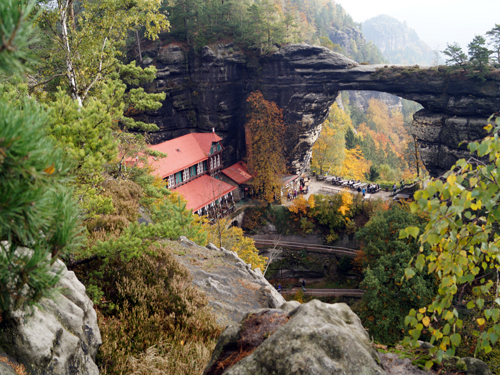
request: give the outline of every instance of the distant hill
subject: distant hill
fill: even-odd
[[[362,23],[362,28],[363,34],[367,41],[371,41],[383,54],[388,59],[390,63],[397,64],[413,64],[432,65],[435,58],[434,51],[420,39],[415,30],[409,28],[406,22],[401,22],[394,18],[386,15],[380,15],[369,19]]]

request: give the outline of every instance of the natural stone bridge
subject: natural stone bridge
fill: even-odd
[[[341,90],[369,90],[390,93],[419,103],[425,108],[414,115],[414,133],[417,137],[420,153],[424,163],[431,174],[437,175],[448,169],[457,159],[468,155],[466,146],[458,144],[465,140],[476,140],[485,136],[484,128],[488,117],[500,109],[500,75],[482,82],[459,73],[450,75],[445,73],[445,68],[408,66],[359,65],[354,61],[323,47],[302,44],[285,46],[275,53],[258,59],[246,56],[233,45],[205,46],[199,55],[186,51],[179,45],[167,45],[146,52],[153,60],[158,69],[157,78],[150,87],[149,91],[162,91],[168,93],[162,109],[147,114],[147,120],[157,123],[161,130],[153,135],[156,143],[195,131],[210,131],[213,127],[223,137],[226,148],[226,163],[235,162],[245,155],[244,129],[245,115],[244,111],[246,98],[251,91],[260,90],[266,99],[274,101],[283,109],[285,122],[287,126],[286,147],[291,169],[297,172],[302,170],[308,163],[313,145],[321,129],[320,125],[328,114],[329,108]]]

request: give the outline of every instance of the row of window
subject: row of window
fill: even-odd
[[[204,173],[207,171],[207,161],[199,162],[199,163],[174,174],[168,177],[168,188],[172,188],[174,186],[190,179],[191,178]]]
[[[216,143],[218,144],[212,144],[210,151],[210,155],[211,155],[215,152],[217,152],[221,150],[221,146],[220,143]]]
[[[221,155],[219,154],[212,158],[210,158],[210,170],[214,169],[218,167],[220,167],[221,159]]]
[[[174,174],[168,177],[168,188],[171,188],[181,183],[206,172],[207,170],[207,161],[199,162],[199,163]],[[210,166],[210,170],[220,167],[221,163],[221,155],[219,154],[209,159]]]

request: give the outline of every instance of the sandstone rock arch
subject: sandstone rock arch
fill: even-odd
[[[480,139],[485,136],[484,127],[489,116],[500,109],[500,75],[491,77],[482,82],[474,78],[468,78],[463,74],[446,74],[444,67],[360,65],[344,56],[323,47],[303,44],[284,46],[271,55],[257,58],[245,54],[232,44],[204,46],[199,55],[178,45],[165,45],[154,52],[158,75],[149,90],[167,92],[167,97],[161,110],[146,114],[147,120],[156,122],[162,130],[153,136],[157,143],[194,131],[211,131],[212,127],[223,137],[226,148],[226,163],[234,163],[245,155],[245,146],[243,125],[245,121],[245,100],[251,91],[260,90],[266,99],[276,102],[284,111],[284,118],[288,128],[286,143],[289,163],[291,171],[300,172],[308,164],[312,147],[320,132],[320,125],[324,120],[331,105],[342,90],[365,90],[385,92],[420,103],[425,108],[414,115],[414,129],[423,161],[430,173],[436,176],[448,169],[459,158],[468,155],[466,146],[458,144],[463,141]]]

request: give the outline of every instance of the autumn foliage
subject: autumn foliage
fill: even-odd
[[[284,142],[285,126],[283,120],[282,110],[273,102],[265,100],[263,96],[259,91],[252,92],[247,100],[249,113],[248,114],[248,120],[245,126],[247,153],[247,161],[249,170],[254,176],[252,183],[255,192],[265,201],[270,203],[274,201],[275,195],[280,196],[281,182],[281,177],[287,173],[284,151]]]
[[[331,106],[329,116],[322,125],[322,131],[313,148],[312,168],[319,174],[339,175],[347,179],[365,180],[370,167],[374,167],[380,176],[379,180],[394,181],[413,177],[417,170],[417,164],[418,156],[413,138],[410,134],[411,109],[406,109],[403,104],[403,112],[398,109],[390,109],[384,102],[370,98],[366,113],[362,112],[356,107],[349,104],[348,97],[343,97],[344,110],[340,108],[336,103]]]
[[[258,249],[255,247],[255,243],[252,238],[244,236],[244,232],[241,228],[230,226],[230,220],[227,218],[217,220],[214,224],[206,224],[205,228],[208,233],[208,241],[219,247],[223,247],[227,250],[236,252],[241,259],[246,263],[251,264],[252,269],[259,268],[263,271],[265,268],[267,258],[259,255]]]
[[[353,126],[351,120],[347,114],[337,106],[335,102],[330,109],[329,116],[322,125],[321,133],[313,147],[312,167],[317,170],[322,175],[324,171],[330,174],[337,174],[341,173],[342,167],[344,160],[345,136],[346,129]]]

